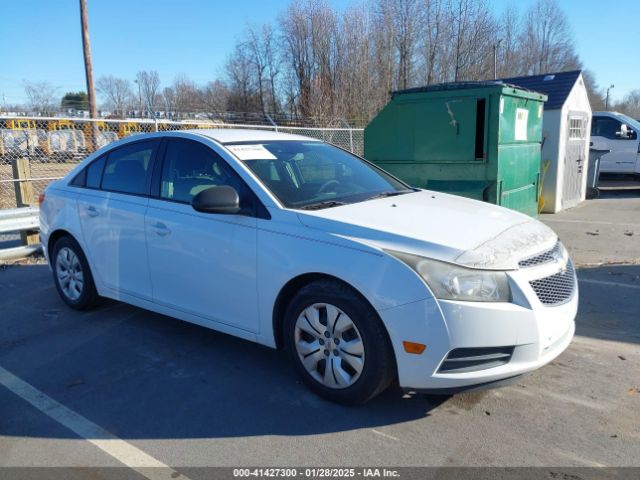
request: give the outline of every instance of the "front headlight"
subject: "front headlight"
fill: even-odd
[[[438,299],[483,302],[511,302],[511,293],[506,272],[471,269],[410,254],[389,250],[385,251],[408,265],[422,277]]]

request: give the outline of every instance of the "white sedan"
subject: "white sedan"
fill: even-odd
[[[321,396],[343,403],[363,403],[378,394],[395,380],[406,390],[447,393],[496,385],[544,365],[562,352],[572,340],[578,301],[577,282],[570,258],[555,234],[540,222],[510,210],[455,196],[414,189],[347,151],[311,138],[264,131],[219,129],[160,133],[129,137],[93,153],[62,180],[51,183],[41,200],[41,238],[60,296],[71,308],[88,309],[104,296],[267,345],[284,348],[307,385]]]

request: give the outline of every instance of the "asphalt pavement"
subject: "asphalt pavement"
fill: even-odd
[[[640,215],[628,220],[640,205],[640,198],[623,198],[606,204],[606,198],[557,216],[547,223],[559,232],[577,262],[581,298],[575,339],[567,350],[553,362],[509,387],[449,397],[411,396],[394,387],[363,407],[343,407],[321,400],[303,386],[281,352],[134,307],[110,301],[90,313],[70,311],[57,296],[48,267],[38,260],[0,266],[0,466],[76,466],[165,465],[177,470],[189,466],[365,466],[640,466],[640,264],[640,226]],[[620,255],[611,252],[611,240],[592,246],[599,236],[583,233],[594,228],[609,232],[601,221],[613,223],[611,238],[629,242]],[[628,226],[618,224],[605,205],[616,205]],[[583,262],[589,249],[608,261]]]

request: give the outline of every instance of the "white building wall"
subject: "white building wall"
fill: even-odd
[[[591,129],[592,112],[587,92],[582,75],[580,75],[569,96],[565,104],[569,111],[585,112],[587,116],[586,132],[584,150],[584,173],[582,178],[581,193],[580,201],[584,201],[586,197],[586,187],[588,174],[589,160],[590,133]]]
[[[584,146],[584,161],[582,180],[580,188],[580,201],[584,201],[586,193],[591,122],[591,109],[583,79],[580,75],[561,109],[545,111],[543,119],[543,134],[545,141],[542,151],[542,158],[541,171],[543,171],[545,159],[551,162],[543,183],[542,195],[544,200],[543,213],[555,213],[562,210],[562,198],[564,183],[564,165],[566,144],[569,132],[568,125],[570,112],[577,112],[585,114],[587,118],[586,135]]]
[[[562,111],[557,109],[555,110],[545,110],[543,116],[543,124],[542,129],[543,143],[541,153],[541,175],[542,189],[541,193],[543,200],[543,212],[554,212],[558,211],[556,204],[556,193],[558,189],[558,169],[559,145],[560,139],[558,134],[561,130],[560,124],[562,116]],[[549,167],[545,168],[548,163]]]

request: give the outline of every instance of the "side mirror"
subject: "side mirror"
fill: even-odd
[[[616,131],[616,136],[622,139],[626,139],[629,138],[629,133],[628,126],[625,124],[621,124],[620,127],[620,131]]]
[[[194,196],[191,202],[192,208],[197,211],[205,213],[230,214],[237,214],[240,210],[240,202],[238,193],[233,187],[225,185],[209,187]]]

